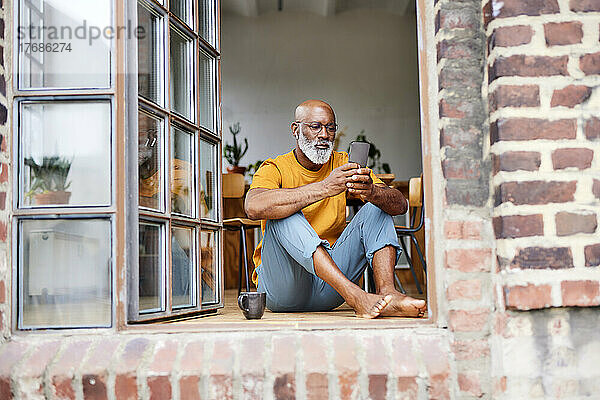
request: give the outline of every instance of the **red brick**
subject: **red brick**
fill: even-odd
[[[149,389],[150,395],[150,400],[166,400],[172,398],[172,390],[170,381],[168,376],[155,376],[147,378],[147,384]]]
[[[410,338],[399,336],[395,336],[392,340],[392,375],[395,376],[407,378],[417,377],[419,373],[419,366],[413,350],[414,350],[414,346]]]
[[[204,348],[204,341],[194,341],[187,344],[183,352],[180,364],[180,370],[185,374],[195,373],[199,373],[202,371]]]
[[[529,118],[513,118],[511,119],[501,119],[495,122],[490,126],[492,142],[503,141],[528,141],[542,139],[548,140],[571,139],[576,139],[577,122],[573,119],[569,119],[550,121],[541,119]]]
[[[83,395],[85,400],[107,400],[108,398],[106,381],[104,379],[106,378],[100,378],[96,375],[84,375],[82,378],[83,391]]]
[[[89,374],[105,374],[108,368],[112,363],[114,356],[119,344],[119,340],[110,338],[111,339],[103,339],[99,342],[97,344],[86,362],[81,369]]]
[[[289,351],[297,348],[295,337],[291,336],[275,336],[272,342],[272,354],[277,356],[272,356],[271,367],[271,373],[275,378],[273,389],[273,394],[276,399],[293,399],[296,397],[295,390],[295,351]]]
[[[479,373],[475,371],[464,373],[459,373],[457,377],[459,387],[460,391],[468,393],[480,398],[483,394],[481,387],[479,376]]]
[[[137,381],[136,377],[134,373],[130,373],[126,374],[120,374],[116,376],[115,381],[115,395],[117,400],[134,400],[138,399],[137,385]]]
[[[495,234],[498,239],[523,237],[538,236],[543,236],[543,214],[535,214],[533,215],[498,216],[493,218],[493,223]]]
[[[241,397],[250,399],[262,397],[265,372],[263,368],[264,362],[265,345],[264,338],[261,337],[245,338],[241,344],[240,360],[241,360],[240,366],[241,380],[243,396]]]
[[[318,373],[308,373],[306,376],[306,383],[307,399],[312,400],[324,400],[329,398],[328,391],[328,378],[326,374]]]
[[[335,369],[338,374],[338,383],[340,391],[340,395],[342,399],[351,399],[359,393],[354,393],[358,386],[358,378],[359,366],[356,353],[357,347],[355,339],[351,336],[341,335],[337,335],[334,341],[334,361]]]
[[[522,45],[530,43],[534,32],[530,26],[524,25],[517,25],[515,26],[506,26],[495,29],[492,35],[492,47],[509,47]]]
[[[583,23],[574,21],[572,22],[564,22],[548,23],[544,24],[544,29],[546,42],[549,46],[560,45],[565,45],[581,43],[583,35],[582,24]]]
[[[441,99],[439,113],[440,117],[457,118],[464,118],[466,115],[464,111],[460,109],[460,105],[456,105],[448,103],[445,99]]]
[[[6,242],[7,236],[7,223],[2,221],[0,221],[0,242]]]
[[[594,244],[585,246],[584,251],[585,259],[586,263],[584,264],[588,267],[600,266],[600,243],[597,244]]]
[[[233,370],[234,354],[232,348],[231,349],[232,342],[228,340],[216,340],[214,343],[214,347],[211,359],[211,364],[209,368],[211,374],[210,381],[211,385],[214,389],[215,397],[219,399],[233,399]]]
[[[472,9],[466,7],[456,8],[451,8],[442,6],[439,10],[436,16],[436,32],[442,29],[478,29],[480,24],[479,15],[474,8]]]
[[[596,52],[598,53],[586,54],[580,58],[580,68],[585,74],[589,75],[600,74],[600,52]]]
[[[585,213],[560,212],[555,215],[556,231],[557,236],[566,236],[578,233],[595,233],[597,226],[597,221],[596,214],[590,212]]]
[[[600,199],[600,180],[593,179],[592,191],[593,195],[597,198]]]
[[[456,359],[457,360],[461,361],[478,359],[490,356],[490,345],[486,339],[477,339],[475,340],[458,340],[452,343],[452,350]]]
[[[457,270],[464,272],[486,272],[490,271],[492,262],[491,257],[491,249],[452,249],[446,251],[446,268]]]
[[[500,77],[512,76],[531,77],[554,76],[558,75],[563,76],[568,76],[569,74],[567,67],[568,60],[568,56],[558,56],[554,57],[548,56],[514,55],[506,57],[498,57],[492,66],[489,73],[489,78],[490,82]]]
[[[179,381],[180,395],[181,399],[190,400],[199,400],[201,399],[199,391],[199,376],[182,376]]]
[[[552,151],[552,160],[554,169],[576,168],[580,170],[590,168],[594,154],[593,150],[586,148],[563,148]]]
[[[476,309],[472,310],[449,310],[449,326],[452,331],[457,332],[474,332],[481,331],[485,327],[490,313],[489,310],[483,309]]]
[[[14,397],[13,398],[13,393],[11,387],[10,378],[6,377],[0,377],[0,399],[12,400]]]
[[[525,286],[512,286],[504,288],[506,307],[510,309],[524,310],[537,309],[549,307],[552,305],[551,286],[549,285],[540,285],[528,284]]]
[[[541,163],[541,156],[539,152],[521,151],[508,151],[497,155],[493,155],[493,169],[495,174],[501,171],[511,172],[520,170],[529,171],[537,171]]]
[[[327,350],[325,344],[325,336],[312,334],[306,334],[301,337],[301,342],[304,355],[304,369],[306,373],[306,383],[307,397],[310,399],[327,398],[329,393],[328,386],[328,364],[326,360]]]
[[[178,341],[168,341],[156,346],[154,355],[153,360],[149,367],[149,375],[169,375],[173,369],[174,364],[177,356],[178,346]]]
[[[586,121],[584,129],[585,135],[588,140],[595,140],[600,139],[600,119],[595,117],[592,117],[592,118]]]
[[[493,380],[493,393],[494,395],[498,395],[506,392],[507,386],[507,380],[506,376],[501,376],[503,377],[494,377]]]
[[[423,358],[429,378],[428,387],[428,398],[443,399],[449,399],[449,377],[450,367],[447,355],[449,353],[442,344],[440,337],[424,337],[419,339]]]
[[[551,107],[562,106],[572,108],[578,105],[583,103],[588,100],[592,92],[592,88],[582,85],[570,85],[562,89],[555,90],[552,97],[551,102]]]
[[[74,373],[78,368],[91,345],[91,341],[80,341],[69,344],[62,354],[59,359],[51,368],[49,372],[57,397],[73,399],[75,398],[75,391],[72,385],[72,381],[74,377]]]
[[[9,169],[8,165],[4,163],[0,163],[0,183],[3,183],[8,181],[8,173]]]
[[[76,395],[75,390],[73,386],[73,378],[68,378],[64,376],[59,377],[54,377],[52,381],[52,385],[54,389],[54,393],[56,397],[62,400],[66,399],[71,400],[76,400]]]
[[[476,146],[481,140],[482,133],[478,128],[472,127],[465,128],[461,126],[451,125],[446,125],[441,129],[440,138],[440,144],[442,147],[447,146],[453,148],[462,148],[466,146]]]
[[[476,179],[480,177],[480,167],[481,169],[480,161],[469,158],[459,158],[455,159],[445,159],[442,163],[442,168],[445,178],[450,179]]]
[[[444,226],[445,238],[453,240],[480,240],[481,236],[482,222],[478,221],[446,221]]]
[[[536,107],[540,106],[539,90],[539,86],[535,85],[501,85],[494,91],[490,97],[490,107],[492,111],[505,107]]]
[[[560,11],[557,0],[529,0],[525,1],[519,0],[506,0],[503,2],[498,4],[497,15],[494,16],[498,18],[512,17],[520,15],[537,16],[545,14],[559,13]]]
[[[413,399],[417,398],[418,390],[418,383],[416,377],[398,377],[397,382],[397,398],[404,399]]]
[[[480,40],[471,38],[463,39],[458,39],[454,38],[452,39],[443,40],[437,44],[437,54],[438,60],[444,59],[477,59],[483,55],[481,50]]]
[[[370,398],[375,399],[385,399],[387,392],[387,375],[390,369],[390,364],[389,355],[384,351],[382,351],[385,347],[382,336],[373,335],[365,338],[365,350],[366,354],[365,367],[369,382],[369,388]]]
[[[529,247],[527,248],[519,249],[517,254],[511,262],[510,266],[514,268],[529,269],[560,269],[573,268],[572,253],[570,248],[566,247]]]
[[[576,181],[524,181],[520,182],[507,182],[500,184],[497,190],[496,197],[496,206],[506,202],[511,202],[516,205],[531,204],[563,203],[573,201],[576,188]]]
[[[570,0],[570,9],[575,12],[596,12],[600,11],[600,0]]]
[[[6,192],[0,192],[0,210],[5,210],[6,208]]]
[[[23,363],[23,367],[20,372],[20,377],[28,377],[37,378],[42,377],[48,365],[57,353],[60,347],[60,341],[43,342],[35,351],[31,353],[27,360]]]
[[[461,68],[457,68],[451,65],[445,65],[440,72],[438,77],[440,90],[452,88],[454,89],[459,88],[463,89],[466,88],[479,88],[482,84],[482,73],[477,69],[465,67]]]
[[[481,298],[481,281],[478,279],[474,279],[470,280],[462,280],[456,281],[449,285],[447,292],[447,298],[449,301],[458,300],[476,300]]]
[[[577,281],[565,281],[561,282],[562,306],[578,306],[583,307],[600,305],[600,285],[598,281],[584,280]]]
[[[4,304],[6,301],[6,289],[5,282],[2,280],[0,280],[0,304]]]

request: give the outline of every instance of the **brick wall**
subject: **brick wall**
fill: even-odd
[[[494,276],[496,307],[492,337],[492,372],[493,392],[496,398],[532,398],[597,397],[600,392],[599,374],[590,366],[598,362],[596,349],[600,343],[591,332],[598,319],[598,309],[569,308],[523,312],[551,307],[594,306],[600,304],[599,280],[600,248],[599,214],[600,120],[600,48],[599,44],[600,2],[596,0],[570,0],[526,1],[506,0],[484,2],[488,54],[487,71],[490,131],[490,150],[492,154],[493,226],[497,242],[497,270]]]
[[[10,137],[8,124],[9,110],[7,95],[7,89],[11,84],[10,79],[6,79],[5,67],[10,64],[9,53],[5,51],[8,41],[5,32],[5,6],[2,0],[0,0],[0,343],[7,339],[10,333],[10,311],[9,292],[11,279],[10,277],[9,248],[7,244],[9,235],[9,223],[10,219],[9,214],[10,204],[9,181],[9,167],[10,163],[9,144]]]

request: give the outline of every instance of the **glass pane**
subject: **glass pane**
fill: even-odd
[[[163,123],[161,119],[145,112],[140,111],[138,121],[138,162],[139,184],[139,206],[158,210],[161,209],[161,195],[163,184],[163,178],[161,156],[161,152],[163,140]]]
[[[215,13],[214,0],[199,0],[199,20],[200,26],[199,33],[206,41],[214,46],[215,44],[214,22],[215,18]]]
[[[101,0],[20,0],[20,24],[17,35],[19,39],[19,89],[42,88],[105,88],[110,86],[111,36],[115,36],[112,30],[111,9],[112,2]]]
[[[194,230],[190,228],[178,227],[172,227],[171,247],[172,267],[172,300],[173,308],[195,306],[194,273],[194,269],[193,234]]]
[[[193,133],[174,127],[172,130],[171,156],[172,160],[171,183],[171,202],[172,212],[188,215],[192,216],[193,203],[192,201],[194,192],[192,184],[194,172],[192,151],[193,149]]]
[[[191,0],[170,0],[170,11],[176,15],[183,21],[193,28],[192,21],[193,21],[192,14],[192,4]]]
[[[21,188],[20,205],[31,206],[64,205],[108,205],[111,201],[111,107],[108,101],[80,101],[76,102],[21,102],[20,128],[21,150],[21,175],[23,182]]]
[[[202,304],[213,303],[218,302],[217,291],[218,293],[218,279],[217,275],[218,255],[218,231],[201,231],[201,266],[202,288]]]
[[[196,121],[193,115],[193,106],[192,102],[193,96],[193,49],[193,41],[171,25],[170,40],[170,62],[171,74],[170,87],[171,109],[192,121]]]
[[[160,26],[160,17],[141,3],[138,6],[138,26],[144,29],[144,34],[138,37],[138,91],[140,95],[158,104],[162,105],[163,101],[162,90],[162,63],[161,59],[162,47],[162,36]]]
[[[200,204],[201,218],[216,220],[217,215],[216,204],[216,200],[218,197],[216,192],[217,188],[217,181],[216,183],[217,174],[215,158],[216,154],[216,145],[201,139],[200,144]]]
[[[67,220],[53,220],[37,219],[20,221],[20,242],[19,267],[20,285],[20,327],[25,328],[52,327],[74,327],[111,326],[111,222],[105,219]]]
[[[161,228],[159,225],[147,223],[140,223],[139,228],[139,312],[164,311],[163,290],[164,275],[162,265],[162,249]]]
[[[200,51],[200,58],[199,66],[200,80],[200,124],[212,132],[215,132],[215,59]]]

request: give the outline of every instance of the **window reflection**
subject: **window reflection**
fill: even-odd
[[[194,91],[192,85],[193,77],[192,68],[193,57],[192,53],[193,47],[193,41],[171,25],[170,36],[171,34],[170,43],[171,95],[171,109],[192,121],[194,121],[192,100]]]
[[[139,312],[164,311],[164,303],[162,293],[163,282],[162,255],[162,249],[161,228],[159,225],[147,223],[140,223],[139,229]]]
[[[193,159],[192,154],[194,134],[176,127],[172,129],[171,155],[172,159],[171,184],[171,202],[172,212],[192,216],[192,206],[193,190],[192,185],[194,169],[193,168]]]
[[[200,144],[200,195],[201,203],[200,207],[201,211],[201,217],[207,219],[216,220],[216,200],[215,196],[216,184],[216,164],[215,160],[216,154],[216,145],[201,139]]]
[[[139,184],[139,206],[160,210],[161,191],[163,178],[160,153],[162,145],[162,122],[159,118],[145,112],[140,111],[138,121],[138,162]]]
[[[160,17],[140,2],[138,5],[138,25],[144,29],[145,34],[138,37],[138,87],[139,95],[158,104],[163,104],[162,91],[162,78],[161,63],[162,41],[160,27]]]
[[[21,250],[20,266],[22,306],[20,317],[20,328],[53,327],[76,327],[111,326],[111,225],[108,219],[55,220],[38,219],[20,221]]]
[[[218,302],[217,294],[218,290],[217,285],[217,276],[216,276],[218,257],[217,249],[218,235],[218,231],[202,231],[200,236],[201,248],[201,266],[202,288],[202,303],[205,304]]]
[[[172,302],[173,308],[195,306],[193,284],[193,229],[181,227],[172,227],[171,251],[172,267]]]

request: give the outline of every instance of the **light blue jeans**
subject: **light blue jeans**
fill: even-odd
[[[368,262],[371,266],[374,253],[386,246],[390,245],[396,248],[396,262],[402,251],[397,239],[392,217],[371,203],[368,203],[360,209],[332,247],[327,241],[320,238],[301,212],[296,213],[286,218],[275,220],[268,220],[266,224],[261,256],[262,262],[256,269],[258,277],[258,291],[266,292],[267,306],[273,312],[328,311],[341,305],[345,301],[330,285],[316,276],[312,256],[319,245],[324,246],[341,272],[351,281],[357,283]]]

